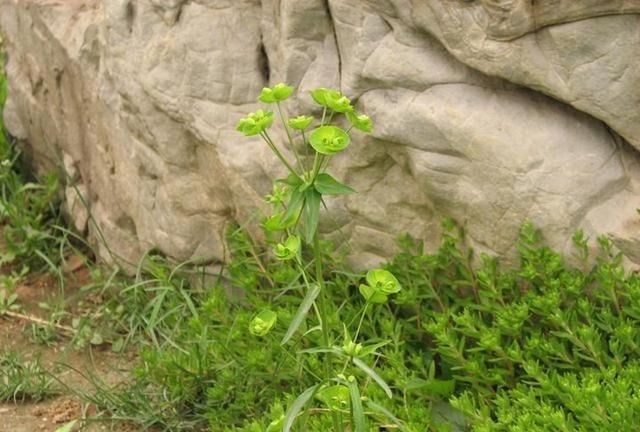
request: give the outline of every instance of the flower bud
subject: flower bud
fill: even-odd
[[[269,309],[263,309],[254,317],[250,323],[249,328],[250,333],[256,336],[262,337],[269,333],[271,329],[275,324],[277,320],[277,314]]]

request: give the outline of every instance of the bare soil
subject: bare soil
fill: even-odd
[[[41,345],[33,341],[30,335],[31,322],[27,319],[0,317],[0,351],[10,350],[19,354],[26,359],[40,358],[43,367],[52,372],[59,381],[54,383],[54,388],[60,394],[40,402],[28,402],[0,403],[0,432],[54,432],[69,421],[95,416],[95,408],[84,403],[75,393],[92,391],[91,384],[78,372],[94,374],[108,384],[115,384],[126,380],[128,370],[134,359],[132,354],[114,354],[109,345],[79,349],[70,346],[68,337],[62,336],[54,346]],[[16,288],[20,303],[23,307],[24,315],[42,319],[47,319],[38,306],[38,302],[52,302],[60,300],[61,293],[54,278],[47,275],[27,278],[27,281]],[[88,280],[89,270],[83,267],[77,267],[68,276],[69,280],[64,295],[73,298],[79,288]],[[81,423],[73,430],[87,432],[110,431],[124,432],[132,429],[93,420]]]

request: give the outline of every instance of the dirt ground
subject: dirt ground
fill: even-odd
[[[68,338],[62,337],[54,346],[46,346],[35,343],[29,336],[30,324],[29,320],[5,316],[0,318],[0,351],[10,350],[17,353],[26,359],[40,358],[43,367],[50,371],[65,385],[55,383],[54,387],[61,394],[37,403],[28,402],[0,403],[0,432],[54,432],[63,425],[70,421],[95,415],[95,409],[85,404],[65,386],[77,391],[86,392],[91,390],[91,386],[77,371],[90,372],[99,377],[106,383],[113,384],[126,380],[128,367],[133,363],[133,355],[112,353],[109,345],[79,349],[70,346]],[[37,317],[39,308],[37,304],[42,301],[50,301],[56,297],[58,289],[50,276],[28,280],[16,288],[25,315]],[[131,429],[102,422],[89,421],[73,430],[90,432],[109,431],[125,432]],[[73,295],[73,289],[82,285],[83,279],[88,278],[88,270],[81,268],[76,270],[67,295]]]

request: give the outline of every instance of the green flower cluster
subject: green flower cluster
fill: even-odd
[[[262,337],[268,334],[277,321],[277,314],[269,309],[263,309],[253,318],[249,325],[249,332],[256,336]]]
[[[359,290],[363,297],[370,303],[382,304],[387,302],[389,295],[397,293],[401,290],[401,286],[395,276],[389,271],[382,269],[375,269],[369,271],[366,276],[367,284],[361,284]]]
[[[258,135],[271,126],[273,122],[273,112],[259,109],[256,112],[250,113],[245,117],[240,120],[237,126],[237,130],[248,136]]]

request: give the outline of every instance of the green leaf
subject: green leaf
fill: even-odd
[[[395,416],[393,414],[391,411],[383,406],[376,403],[368,399],[367,405],[371,410],[379,413],[384,415],[399,427],[401,431],[407,430],[402,421]]]
[[[353,422],[355,427],[354,432],[366,432],[366,421],[363,408],[357,381],[351,376],[347,381],[347,385],[348,384],[351,402],[351,409],[353,418]]]
[[[282,220],[286,221],[295,220],[297,219],[300,209],[304,202],[305,195],[299,186],[292,191],[291,196],[287,204],[287,208],[282,217]]]
[[[283,432],[289,432],[293,425],[297,416],[308,402],[312,398],[316,391],[319,385],[315,385],[310,387],[298,396],[289,409],[286,414],[284,423]]]
[[[302,302],[299,307],[294,318],[293,318],[287,331],[281,342],[281,346],[282,345],[286,344],[296,332],[305,318],[309,310],[313,304],[315,300],[319,294],[321,289],[318,284],[313,284],[310,288]]]
[[[311,348],[298,351],[299,354],[308,354],[325,353],[329,353],[334,354],[343,358],[347,357],[346,356],[338,347],[324,348],[326,347],[319,347],[315,348]]]
[[[393,397],[392,391],[385,381],[371,368],[367,365],[361,360],[357,358],[353,358],[353,363],[378,384],[385,392],[389,398]]]
[[[287,178],[275,180],[278,182],[283,183],[292,187],[292,188],[296,188],[303,184],[303,180],[298,176],[295,174],[291,173],[286,177]]]
[[[320,194],[327,195],[339,195],[356,193],[356,191],[350,187],[346,185],[341,183],[334,178],[330,175],[326,173],[321,173],[317,175],[314,184],[315,188]]]
[[[294,225],[296,221],[295,214],[286,218],[284,213],[277,213],[266,219],[263,223],[264,229],[270,232],[282,231]]]
[[[71,432],[76,424],[78,420],[74,420],[70,422],[55,430],[57,431],[54,432]]]
[[[359,357],[364,357],[368,355],[373,354],[377,351],[376,350],[390,343],[392,341],[388,340],[386,340],[381,342],[370,345],[364,346],[359,355]]]
[[[305,200],[303,214],[303,220],[304,224],[303,231],[303,235],[307,243],[312,243],[319,221],[319,216],[321,200],[321,196],[314,188],[310,188],[305,191]]]
[[[382,304],[386,303],[388,299],[387,295],[381,292],[374,290],[371,286],[362,283],[359,287],[359,291],[366,301],[373,304]]]

